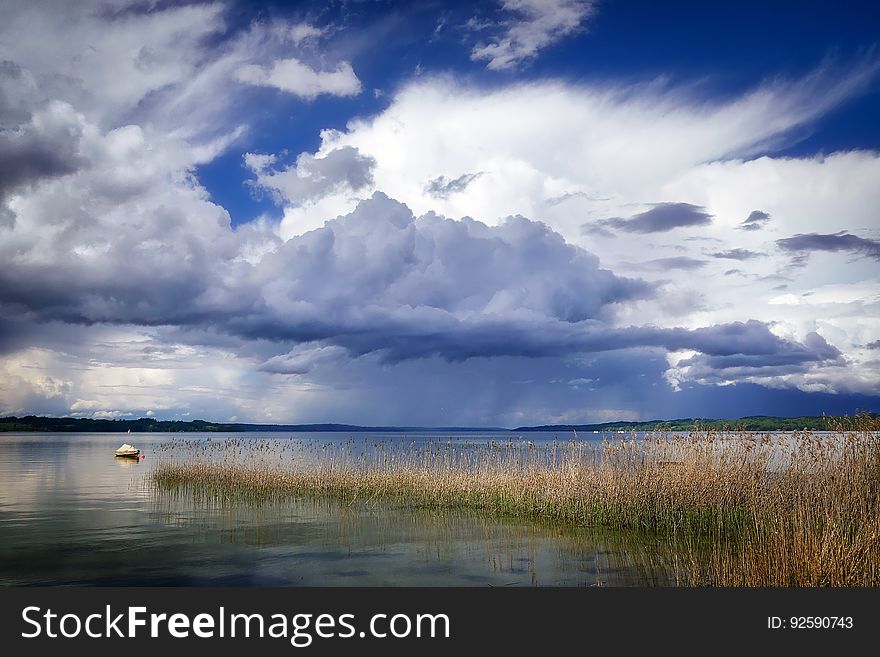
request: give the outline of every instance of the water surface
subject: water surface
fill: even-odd
[[[674,584],[662,547],[655,539],[633,533],[556,527],[465,512],[429,512],[376,503],[348,504],[325,500],[293,500],[261,506],[224,506],[153,489],[148,476],[168,442],[234,439],[314,442],[317,448],[354,441],[367,446],[376,441],[438,441],[438,434],[333,434],[329,433],[153,434],[0,434],[0,585],[225,585],[282,586],[299,585],[482,586],[561,585],[568,586]],[[512,434],[478,434],[441,437],[451,442],[508,441]],[[144,460],[114,459],[113,451],[124,441],[142,449]],[[524,439],[540,442],[571,437],[530,433]]]

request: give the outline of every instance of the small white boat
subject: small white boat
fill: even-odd
[[[119,448],[115,452],[115,456],[120,457],[125,457],[136,458],[139,456],[140,450],[127,443],[125,443]]]

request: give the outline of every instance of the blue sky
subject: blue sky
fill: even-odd
[[[389,105],[389,93],[412,78],[418,66],[422,74],[450,71],[487,86],[526,80],[562,77],[573,81],[642,82],[661,78],[699,85],[708,98],[737,94],[775,75],[805,75],[825,61],[846,64],[875,54],[880,13],[875,3],[852,3],[842,8],[825,2],[664,3],[631,1],[597,3],[595,13],[582,30],[551,45],[537,57],[510,71],[491,71],[471,60],[467,46],[477,40],[461,26],[477,15],[487,20],[504,20],[500,3],[442,2],[404,3],[381,2],[315,3],[254,2],[238,8],[230,29],[245,29],[254,19],[312,17],[345,26],[337,38],[343,46],[349,31],[380,35],[382,47],[368,47],[357,73],[365,88],[384,90],[382,98],[368,92],[349,99],[321,98],[305,106],[299,100],[270,92],[261,100],[275,103],[240,145],[252,150],[276,151],[280,143],[292,153],[316,150],[321,128],[343,128],[350,118],[377,113]],[[773,151],[780,155],[803,155],[847,149],[880,148],[880,89],[871,88],[796,134]],[[234,225],[274,209],[269,197],[256,197],[242,179],[241,152],[233,149],[198,169],[199,178],[216,200],[229,210]]]
[[[0,42],[0,413],[286,422],[502,426],[690,416],[797,415],[880,410],[880,55],[880,10],[875,3],[664,3],[573,0],[506,0],[487,2],[145,2],[106,0],[75,3],[10,1]]]

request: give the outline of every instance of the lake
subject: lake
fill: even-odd
[[[672,584],[672,577],[662,558],[662,547],[649,537],[632,533],[570,528],[483,516],[468,512],[431,512],[399,508],[389,504],[341,504],[332,500],[296,500],[258,506],[224,507],[153,489],[148,476],[164,446],[177,442],[233,439],[314,442],[317,446],[353,442],[437,441],[438,434],[292,434],[275,432],[228,434],[86,434],[38,433],[0,434],[0,585],[390,586],[571,586]],[[448,437],[453,442],[508,441],[512,434],[479,433]],[[143,460],[114,459],[113,451],[123,442],[133,443],[146,454]],[[555,434],[528,433],[528,441],[551,441]]]

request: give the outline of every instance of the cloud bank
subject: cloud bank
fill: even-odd
[[[880,282],[877,278],[876,208],[880,205],[880,156],[868,150],[783,158],[775,148],[792,143],[824,115],[868,89],[878,67],[871,59],[842,70],[826,64],[797,79],[772,78],[734,95],[707,98],[699,85],[656,79],[623,83],[497,78],[489,87],[454,73],[404,80],[384,99],[352,98],[372,82],[365,37],[347,49],[329,43],[346,25],[265,18],[232,26],[228,4],[9,2],[0,29],[0,359],[0,412],[45,412],[113,416],[134,412],[282,421],[444,418],[487,424],[654,415],[711,397],[725,413],[724,389],[746,390],[754,406],[799,390],[823,395],[876,394],[880,378],[875,346],[880,335]],[[589,23],[592,2],[505,2],[474,65],[512,71]],[[237,225],[200,179],[205,164],[228,160],[254,194],[270,194],[281,209]],[[283,133],[260,142],[259,121],[331,108],[333,102],[363,113],[318,134],[306,135],[292,147]]]
[[[377,353],[385,363],[436,356],[450,361],[507,356],[542,357],[643,347],[676,351],[687,349],[722,358],[745,354],[753,368],[784,363],[802,366],[836,359],[840,354],[817,336],[802,344],[775,336],[764,323],[750,321],[695,329],[615,326],[616,306],[655,295],[655,287],[638,279],[620,277],[600,267],[597,256],[570,244],[544,224],[513,216],[494,228],[472,219],[450,220],[430,213],[416,218],[407,207],[378,192],[349,214],[276,246],[253,265],[239,258],[240,238],[218,226],[212,239],[187,243],[184,251],[174,248],[188,233],[177,228],[184,216],[173,212],[148,228],[127,225],[130,240],[116,243],[99,258],[57,251],[52,263],[19,257],[15,267],[0,272],[0,303],[27,318],[85,324],[108,323],[153,326],[205,326],[237,338],[283,344],[313,344],[324,350],[306,356],[295,350],[269,359],[261,368],[269,372],[301,373],[341,348],[354,357]],[[34,243],[33,252],[46,250],[46,244]]]

